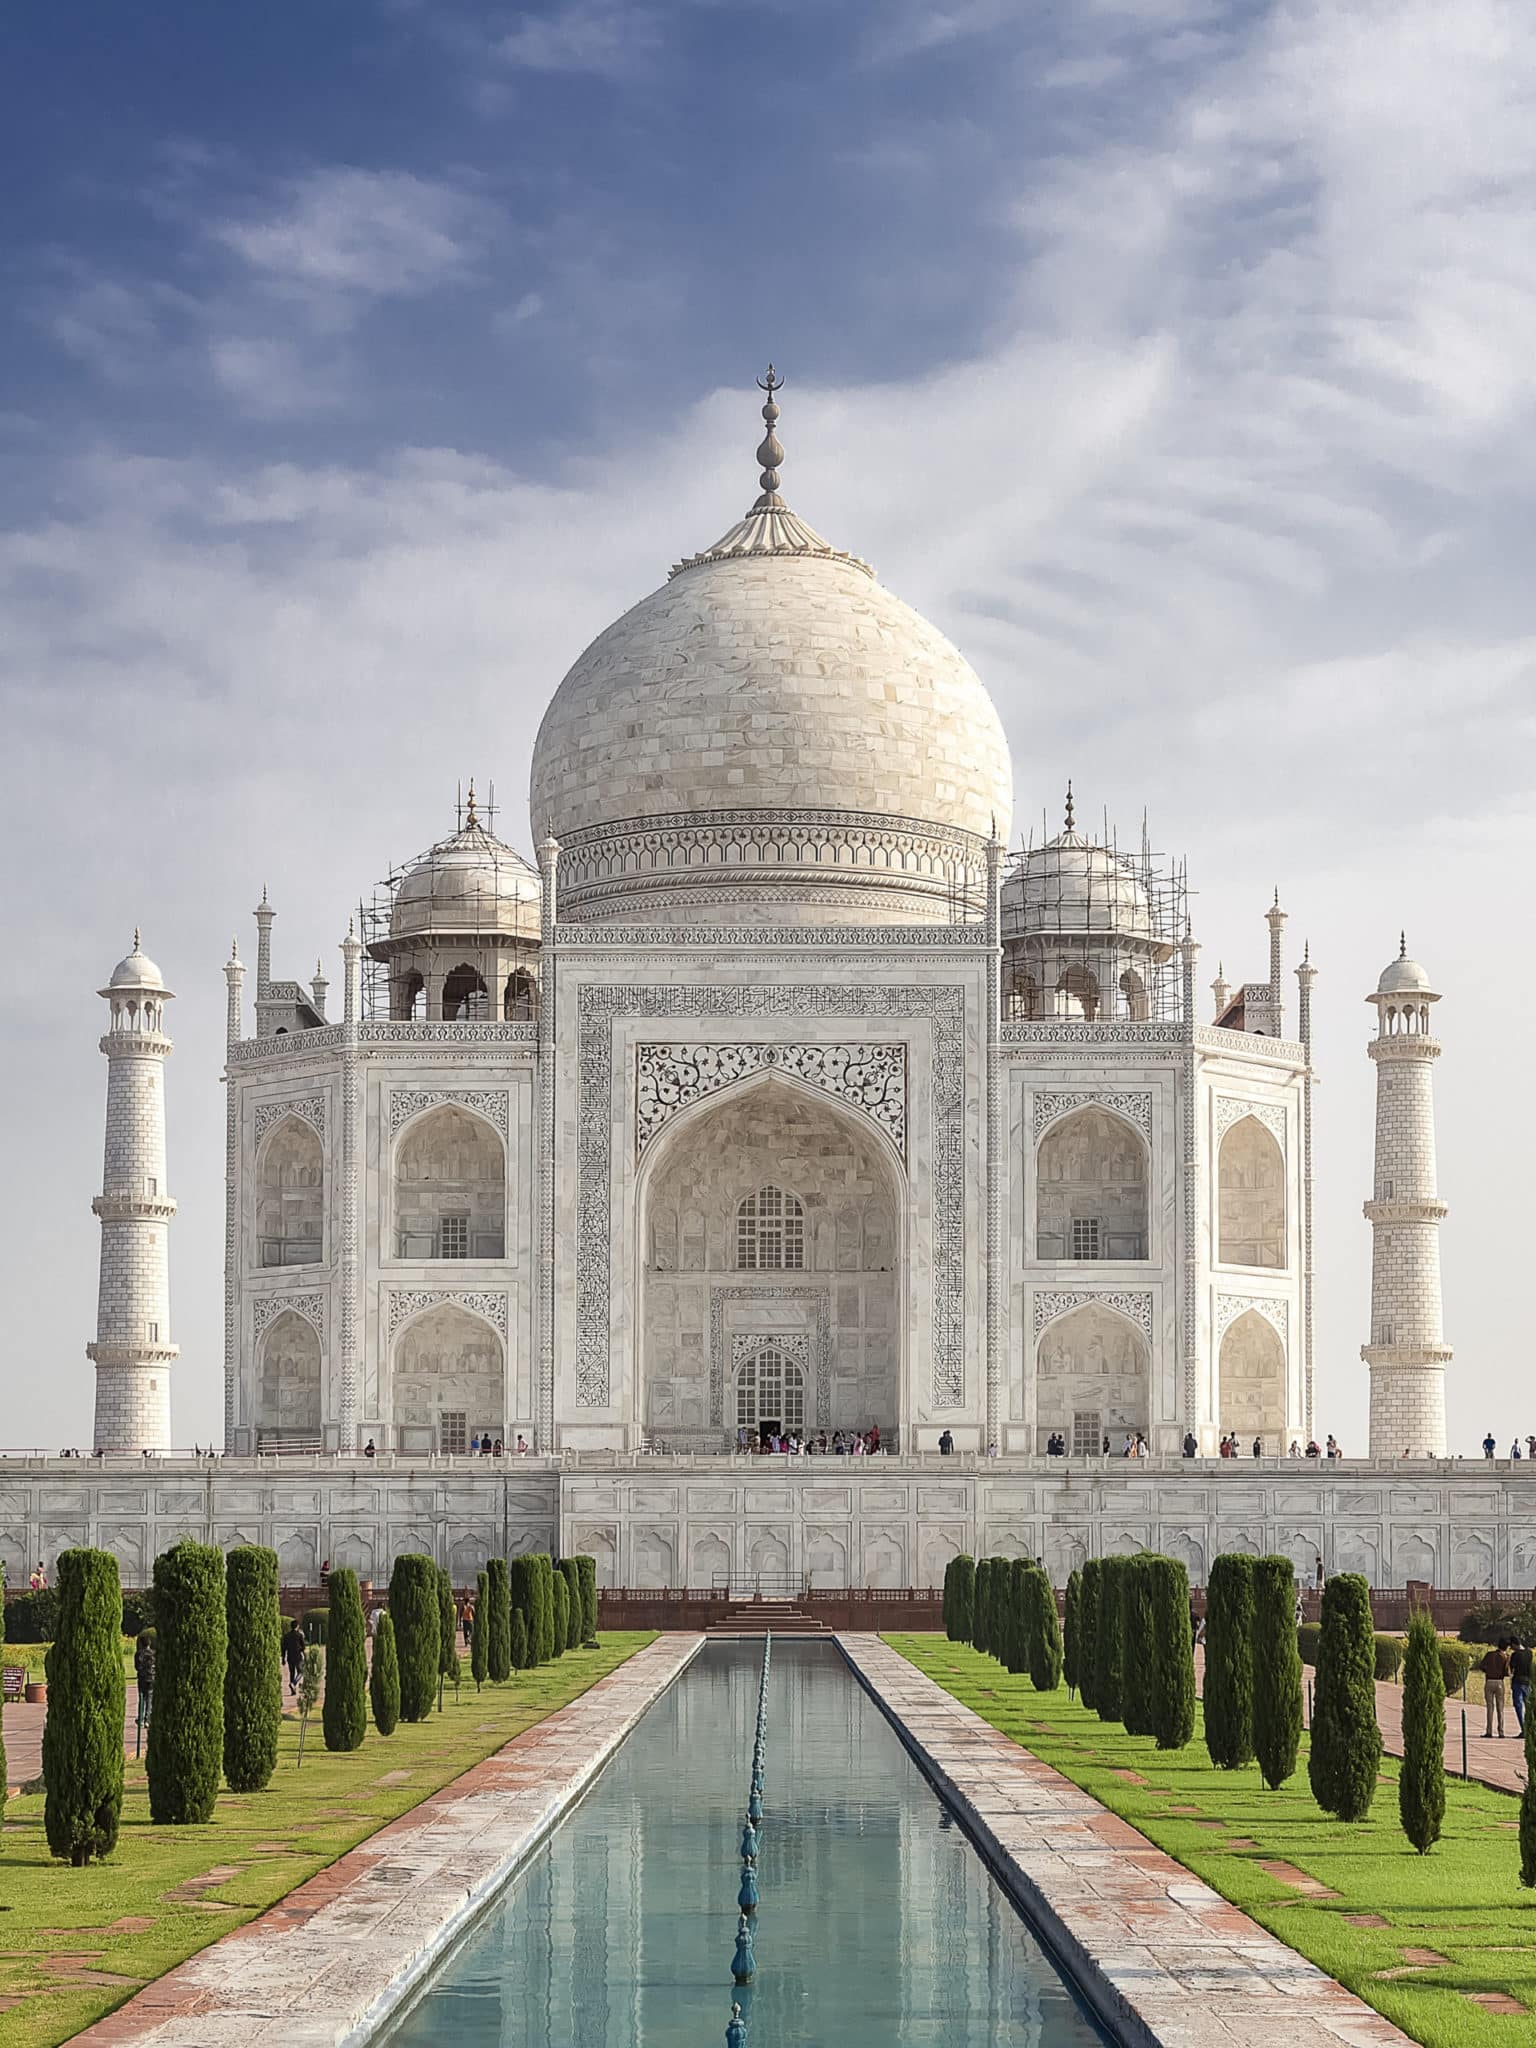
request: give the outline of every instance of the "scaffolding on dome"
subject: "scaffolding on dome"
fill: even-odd
[[[476,798],[472,781],[467,799],[461,787],[456,796],[456,830],[404,863],[394,864],[357,906],[357,930],[362,943],[362,1018],[385,1020],[392,1018],[390,941],[395,937],[394,920],[398,891],[406,876],[419,871],[438,856],[446,855],[460,843],[466,827],[481,826],[487,842],[482,858],[496,875],[503,866],[522,875],[530,866],[523,857],[494,839],[495,800],[493,782],[483,803]],[[462,923],[461,935],[470,940],[498,935],[500,892],[481,892],[477,885]],[[501,1007],[486,1000],[484,1009],[465,1009],[465,1015],[501,1016]]]
[[[1070,790],[1066,830],[1053,835],[1043,813],[1039,837],[1031,830],[1006,865],[1001,934],[1005,952],[1004,1017],[1019,1020],[1083,1014],[1064,987],[1025,996],[1022,981],[1015,982],[1010,971],[1030,951],[1048,952],[1056,959],[1077,960],[1084,970],[1110,946],[1124,946],[1142,983],[1134,1004],[1117,988],[1110,991],[1115,1015],[1102,1021],[1180,1022],[1183,1012],[1179,944],[1189,930],[1190,897],[1185,860],[1152,851],[1144,814],[1139,850],[1124,853],[1105,813],[1099,841],[1074,828]]]

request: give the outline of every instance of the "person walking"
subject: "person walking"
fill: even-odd
[[[1510,1686],[1511,1700],[1518,1730],[1523,1737],[1525,1714],[1527,1710],[1533,1671],[1533,1655],[1531,1647],[1516,1639],[1511,1645],[1509,1653],[1511,1676]]]
[[[302,1672],[305,1650],[307,1646],[304,1632],[298,1620],[294,1618],[283,1638],[281,1648],[289,1679],[290,1695],[295,1695]]]
[[[1494,1738],[1496,1719],[1498,1739],[1504,1736],[1504,1712],[1506,1685],[1510,1671],[1510,1661],[1505,1640],[1501,1640],[1497,1645],[1491,1646],[1478,1666],[1484,1677],[1486,1719],[1485,1738]]]
[[[330,1575],[330,1561],[328,1557],[322,1561],[320,1569],[319,1580],[321,1595],[327,1595]]]
[[[141,1725],[147,1724],[150,1717],[155,1674],[155,1633],[147,1628],[137,1636],[134,1653],[134,1669],[139,1697],[139,1718]]]

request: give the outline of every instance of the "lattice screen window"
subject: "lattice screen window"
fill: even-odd
[[[1101,1454],[1103,1439],[1101,1411],[1078,1411],[1073,1414],[1071,1446],[1073,1456],[1097,1456]]]
[[[737,1213],[737,1267],[741,1270],[802,1270],[805,1263],[804,1210],[798,1198],[770,1185],[743,1199]]]
[[[440,1436],[440,1449],[446,1453],[464,1453],[468,1447],[467,1411],[442,1411],[439,1418]]]
[[[804,1376],[798,1365],[770,1346],[742,1363],[737,1382],[737,1426],[754,1432],[764,1423],[776,1423],[782,1430],[803,1429],[805,1416]]]
[[[1071,1226],[1071,1257],[1075,1260],[1096,1260],[1102,1258],[1101,1218],[1092,1217],[1088,1218],[1073,1218]]]
[[[444,1259],[466,1259],[469,1255],[469,1219],[467,1215],[442,1217],[440,1225],[440,1257]]]

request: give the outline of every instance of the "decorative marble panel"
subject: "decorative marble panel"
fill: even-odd
[[[1222,1096],[1216,1100],[1216,1135],[1218,1143],[1233,1124],[1249,1116],[1253,1117],[1272,1133],[1283,1150],[1286,1142],[1285,1112],[1284,1105],[1244,1100]]]
[[[501,1089],[482,1089],[466,1090],[442,1088],[424,1089],[392,1089],[389,1098],[389,1125],[391,1136],[395,1136],[407,1121],[423,1111],[441,1104],[456,1106],[478,1114],[494,1125],[505,1140],[509,1136],[510,1115],[508,1091]]]
[[[757,1072],[779,1071],[820,1090],[873,1120],[906,1157],[906,1046],[902,1042],[832,1044],[642,1044],[636,1047],[636,1152],[638,1157],[678,1112]]]
[[[1036,1141],[1051,1123],[1081,1108],[1094,1107],[1115,1113],[1135,1125],[1150,1143],[1152,1135],[1152,1090],[1080,1090],[1076,1091],[1039,1091],[1034,1098],[1034,1132]]]
[[[726,1368],[724,1330],[726,1303],[735,1301],[768,1302],[802,1299],[812,1303],[815,1315],[814,1343],[805,1333],[732,1333],[732,1375],[743,1354],[770,1344],[796,1359],[809,1378],[814,1370],[817,1427],[822,1426],[831,1409],[830,1290],[817,1284],[782,1284],[719,1287],[712,1291],[710,1333],[710,1418],[728,1445],[735,1442],[735,1423],[726,1416]]]
[[[1289,1302],[1283,1298],[1276,1299],[1223,1294],[1218,1296],[1216,1303],[1215,1336],[1217,1346],[1234,1320],[1251,1309],[1264,1317],[1276,1330],[1289,1353]]]
[[[389,1289],[387,1293],[387,1333],[391,1342],[402,1323],[421,1312],[444,1303],[455,1305],[489,1322],[504,1339],[508,1329],[508,1298],[504,1290],[423,1290]]]
[[[327,1102],[324,1093],[305,1097],[258,1104],[255,1111],[254,1126],[255,1143],[259,1147],[269,1129],[289,1116],[295,1117],[308,1125],[323,1139],[326,1131]]]
[[[1078,1307],[1092,1303],[1120,1313],[1130,1319],[1150,1340],[1152,1335],[1153,1297],[1151,1290],[1042,1290],[1034,1293],[1034,1334],[1037,1339],[1048,1323]]]
[[[964,1134],[964,991],[954,986],[787,984],[581,986],[578,997],[579,1101],[576,1405],[596,1409],[610,1404],[610,1271],[612,1220],[612,1034],[617,1018],[687,1016],[831,1018],[920,1016],[929,1019],[932,1033],[932,1405],[937,1409],[960,1407],[964,1398]]]
[[[301,1294],[261,1294],[253,1296],[252,1329],[257,1338],[279,1314],[291,1310],[306,1320],[314,1327],[324,1347],[326,1335],[326,1296],[321,1291]]]

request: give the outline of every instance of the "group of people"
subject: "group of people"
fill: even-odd
[[[830,1440],[826,1431],[808,1435],[798,1429],[785,1432],[755,1433],[743,1425],[737,1432],[737,1452],[746,1455],[844,1455],[855,1456],[879,1454],[883,1448],[879,1426],[875,1423],[867,1432],[835,1430]]]
[[[1518,1437],[1513,1440],[1508,1455],[1511,1461],[1520,1461],[1524,1459],[1536,1459],[1536,1435],[1527,1435],[1523,1441]],[[1497,1446],[1495,1438],[1491,1432],[1483,1439],[1482,1448],[1485,1459],[1492,1461],[1497,1456]]]
[[[1516,1727],[1513,1733],[1522,1737],[1532,1680],[1533,1651],[1513,1635],[1506,1635],[1486,1652],[1478,1667],[1484,1678],[1486,1737],[1493,1739],[1497,1722],[1497,1738],[1503,1738],[1506,1683],[1509,1689]]]

